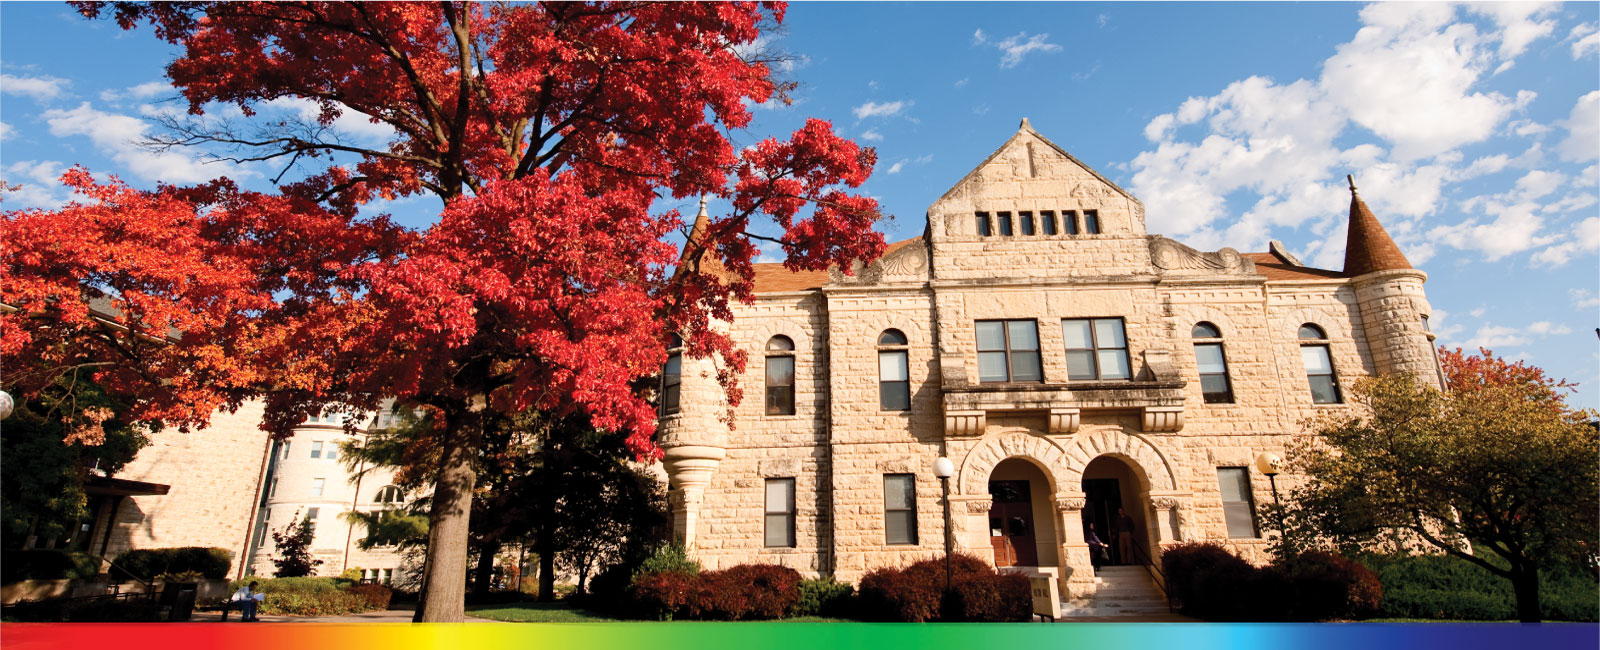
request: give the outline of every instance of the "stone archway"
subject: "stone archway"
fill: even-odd
[[[1057,492],[1077,484],[1081,477],[1081,472],[1075,476],[1067,473],[1068,453],[1053,440],[1019,430],[1014,430],[994,434],[986,437],[963,457],[956,484],[958,493],[964,495],[987,495],[987,482],[990,475],[999,463],[1009,458],[1018,457],[1028,459],[1038,466],[1052,482],[1052,490]]]
[[[1176,491],[1180,485],[1172,464],[1162,452],[1145,437],[1128,433],[1120,429],[1101,429],[1094,431],[1085,431],[1076,436],[1064,451],[1068,460],[1063,470],[1064,480],[1057,482],[1064,489],[1077,490],[1083,478],[1083,472],[1095,458],[1105,455],[1122,456],[1141,473],[1147,484],[1143,486],[1145,492]]]

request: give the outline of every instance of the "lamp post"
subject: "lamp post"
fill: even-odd
[[[1284,552],[1285,558],[1289,555],[1288,551],[1287,536],[1283,510],[1275,482],[1275,476],[1279,474],[1282,460],[1279,456],[1270,452],[1265,452],[1257,456],[1255,462],[1256,468],[1263,474],[1268,476],[1279,520],[1280,535],[1283,539]]]
[[[946,575],[945,586],[945,591],[950,590],[951,574],[951,557],[953,540],[951,528],[949,479],[954,473],[954,467],[952,462],[948,457],[940,456],[934,463],[934,472],[941,482],[943,498],[945,571]]]

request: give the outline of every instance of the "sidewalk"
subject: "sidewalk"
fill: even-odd
[[[411,623],[414,613],[414,607],[339,616],[302,616],[260,615],[260,622],[265,623]],[[191,619],[192,622],[221,622],[221,611],[211,611],[209,612],[196,612]],[[228,614],[227,623],[241,623],[239,611],[233,611]]]

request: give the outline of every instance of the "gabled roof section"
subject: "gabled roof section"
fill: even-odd
[[[1023,117],[1016,133],[1004,143],[948,189],[936,202],[949,198],[954,192],[976,176],[980,170],[1020,140],[1030,137],[1035,138],[1086,171],[1098,180],[1134,202],[1142,206],[1142,201],[1071,154],[1064,149],[1033,129],[1028,119]]]
[[[831,278],[829,271],[791,271],[781,263],[757,263],[752,265],[754,271],[753,284],[753,293],[769,293],[807,291],[820,289],[829,283]],[[909,239],[891,243],[887,245],[880,259],[910,244],[921,241],[923,237],[914,237]]]
[[[1344,274],[1353,277],[1378,271],[1406,269],[1414,269],[1393,240],[1358,194],[1352,176],[1347,176],[1352,195],[1344,267]]]

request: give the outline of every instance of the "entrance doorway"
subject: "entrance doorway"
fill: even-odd
[[[1090,462],[1085,468],[1082,488],[1085,495],[1085,505],[1082,511],[1082,522],[1086,540],[1092,525],[1095,534],[1106,546],[1105,563],[1113,565],[1134,565],[1146,563],[1150,555],[1149,519],[1143,504],[1148,503],[1148,493],[1139,471],[1120,458],[1109,456],[1102,456]],[[1122,532],[1130,533],[1128,543],[1122,543]]]
[[[1098,538],[1108,545],[1109,557],[1109,564],[1118,565],[1134,563],[1127,558],[1123,558],[1117,542],[1116,513],[1123,508],[1121,496],[1121,487],[1118,479],[1112,478],[1084,479],[1085,506],[1082,512],[1083,523],[1086,539],[1091,528]]]
[[[996,567],[1019,566],[1039,566],[1030,484],[1029,480],[997,480],[989,482],[989,490],[992,500],[989,518],[990,535]]]

